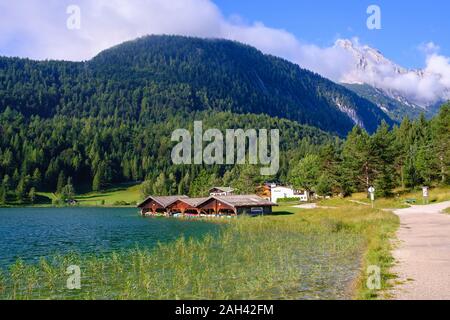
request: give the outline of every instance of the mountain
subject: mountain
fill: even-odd
[[[343,83],[342,85],[375,104],[385,112],[393,119],[399,122],[401,122],[404,117],[407,116],[411,119],[417,119],[422,113],[426,115],[427,118],[430,118],[437,113],[437,109],[431,106],[427,109],[418,106],[392,97],[387,94],[382,90],[366,84],[347,84]]]
[[[350,40],[341,39],[336,41],[335,48],[343,49],[351,58],[353,62],[353,67],[339,80],[343,85],[376,104],[395,119],[400,120],[406,115],[414,118],[423,113],[430,117],[436,114],[439,110],[439,106],[443,104],[450,95],[450,89],[443,89],[439,96],[434,98],[426,98],[421,96],[420,92],[414,89],[414,85],[421,83],[426,84],[428,80],[439,81],[441,75],[432,73],[426,70],[409,70],[398,65],[385,57],[379,50],[366,46],[362,46]]]
[[[113,115],[128,119],[142,119],[159,116],[162,112],[199,112],[204,111],[217,112],[226,111],[239,114],[266,114],[272,117],[278,117],[317,127],[326,131],[344,135],[357,123],[372,133],[383,120],[392,125],[392,120],[374,104],[351,91],[316,74],[302,69],[298,66],[279,58],[263,54],[255,48],[226,40],[211,40],[174,36],[148,36],[108,49],[88,62],[36,61],[13,58],[0,58],[0,112],[9,106],[27,116],[53,117],[59,115],[77,117]]]

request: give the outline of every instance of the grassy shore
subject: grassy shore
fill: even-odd
[[[375,202],[375,208],[382,209],[395,209],[406,208],[412,204],[417,205],[422,205],[426,203],[423,200],[422,190],[408,191],[402,191],[398,190],[394,192],[394,196],[390,198],[377,198]],[[356,193],[351,197],[343,199],[336,198],[320,201],[320,205],[327,206],[357,205],[371,207],[371,202],[366,193]],[[429,203],[436,203],[446,201],[450,201],[450,187],[437,187],[430,190]]]
[[[368,265],[378,265],[382,270],[382,284],[385,289],[389,276],[388,269],[392,262],[389,239],[398,226],[398,219],[388,212],[349,205],[334,209],[319,209],[307,211],[286,206],[279,207],[273,216],[234,219],[220,222],[224,224],[220,234],[207,236],[201,240],[181,239],[173,243],[162,244],[152,251],[143,248],[100,256],[79,256],[75,254],[42,261],[37,265],[27,265],[19,261],[0,276],[0,299],[46,299],[50,298],[73,299],[342,299],[349,298],[372,299],[377,297],[378,292],[368,290],[365,285],[367,275],[364,271]],[[66,268],[71,265],[79,265],[82,271],[82,289],[78,291],[66,290]]]
[[[80,193],[75,198],[79,206],[84,207],[111,207],[134,206],[143,199],[140,190],[140,184],[129,184],[121,184],[113,186],[104,191]],[[421,190],[411,191],[401,191],[397,190],[392,198],[377,198],[375,202],[375,208],[382,209],[390,209],[405,208],[412,204],[420,205],[424,204]],[[354,205],[371,207],[371,203],[366,193],[357,193],[352,196],[344,199],[335,198],[319,201],[320,205],[328,207],[354,206]],[[9,203],[2,207],[21,207],[25,206],[42,207],[51,207],[53,202],[57,197],[54,193],[46,192],[38,192],[39,202],[33,205],[17,203]],[[450,201],[450,187],[438,187],[430,190],[429,203],[435,203],[445,201]],[[408,200],[416,200],[412,203],[408,203]],[[291,203],[294,205],[298,203]]]
[[[136,206],[142,199],[140,184],[134,183],[122,183],[124,184],[119,184],[109,187],[107,190],[95,192],[81,192],[75,196],[78,206],[85,207],[111,207]],[[54,203],[58,198],[56,194],[52,192],[41,192],[37,192],[37,198],[34,204],[28,202],[20,203],[16,201],[8,203],[4,205],[0,205],[0,207],[55,207]]]
[[[80,207],[105,207],[136,206],[137,203],[141,201],[140,184],[129,184],[121,184],[113,186],[104,191],[81,193],[74,197]],[[36,207],[52,207],[54,202],[57,198],[57,194],[49,192],[37,192],[40,202],[30,206]],[[24,206],[24,204],[11,203],[8,205],[12,207],[17,206]],[[29,206],[31,205],[26,203],[25,206]]]

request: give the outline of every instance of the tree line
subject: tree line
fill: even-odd
[[[376,132],[371,135],[359,127],[355,127],[349,134],[343,143],[338,145],[327,144],[320,149],[318,153],[312,153],[301,159],[294,159],[291,163],[288,180],[294,187],[316,192],[321,195],[333,195],[337,194],[348,196],[355,192],[367,191],[370,186],[374,186],[379,196],[387,197],[392,196],[395,188],[412,189],[423,186],[446,185],[450,184],[450,104],[448,103],[441,108],[439,115],[428,121],[423,115],[416,120],[404,119],[400,125],[396,126],[391,130],[386,123],[382,123]]]
[[[258,174],[253,174],[254,167],[244,168],[228,166],[176,166],[171,163],[171,151],[175,144],[171,140],[171,135],[174,129],[185,128],[192,130],[194,120],[202,120],[206,128],[230,129],[271,128],[279,128],[281,133],[281,146],[282,151],[280,180],[287,175],[289,163],[288,159],[294,155],[310,153],[326,142],[337,143],[338,139],[313,127],[303,126],[291,121],[262,115],[239,115],[227,112],[212,113],[206,112],[189,113],[175,112],[169,109],[161,110],[158,118],[151,121],[127,120],[117,116],[77,118],[58,116],[47,118],[36,116],[26,117],[17,111],[7,108],[0,116],[0,204],[13,203],[32,203],[36,201],[38,191],[53,192],[60,195],[61,201],[69,200],[77,193],[105,190],[119,183],[146,181],[148,193],[159,194],[173,194],[178,193],[198,195],[203,194],[205,189],[214,184],[234,184],[240,181],[249,185],[241,186],[243,191],[250,191],[253,180]]]

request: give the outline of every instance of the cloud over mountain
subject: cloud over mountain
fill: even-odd
[[[386,58],[377,50],[365,45],[361,45],[357,39],[351,40],[337,40],[335,47],[343,48],[352,58],[353,62],[353,66],[344,72],[338,80],[341,82],[353,84],[368,84],[376,88],[381,89],[391,96],[399,100],[404,99],[411,103],[424,107],[431,105],[441,100],[450,99],[450,59],[438,53],[439,49],[434,43],[428,43],[422,46],[422,49],[427,55],[425,68],[421,70],[408,70],[394,63]]]
[[[450,99],[450,64],[448,58],[439,54],[435,45],[431,43],[424,47],[427,52],[426,69],[418,71],[405,70],[384,58],[377,57],[375,50],[360,44],[355,40],[349,41],[352,50],[342,45],[345,41],[338,42],[332,46],[323,48],[312,44],[304,43],[286,30],[268,27],[261,22],[247,23],[238,18],[226,18],[211,0],[95,0],[64,0],[60,1],[46,0],[15,0],[17,1],[0,3],[0,10],[3,14],[0,24],[0,55],[18,55],[38,59],[46,59],[83,60],[91,58],[101,51],[125,41],[149,34],[170,34],[229,39],[252,45],[264,52],[285,58],[335,81],[363,82],[374,86],[392,94],[406,97],[415,104],[426,105],[443,98]],[[81,30],[70,30],[66,27],[67,7],[74,4],[81,8]],[[360,54],[366,55],[367,66],[361,65]]]

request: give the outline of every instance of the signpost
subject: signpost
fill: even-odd
[[[375,189],[372,185],[368,190],[368,192],[369,192],[372,205],[372,208],[374,208],[375,196]]]
[[[428,204],[429,202],[429,187],[425,186],[421,189],[423,189],[423,200],[424,204]]]

